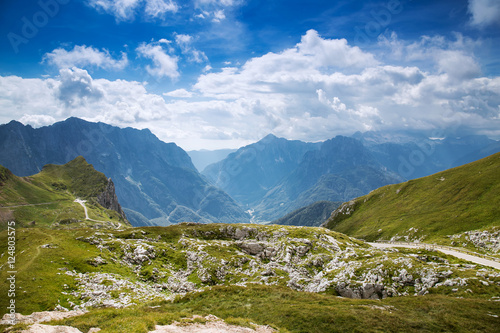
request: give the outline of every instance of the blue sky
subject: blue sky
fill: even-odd
[[[234,148],[257,140],[269,133],[288,138],[309,141],[324,140],[338,135],[370,130],[419,130],[446,135],[483,134],[500,139],[500,0],[440,0],[333,1],[171,0],[4,0],[0,5],[0,124],[14,119],[38,127],[74,116],[124,127],[149,128],[164,141],[172,141],[187,149]]]

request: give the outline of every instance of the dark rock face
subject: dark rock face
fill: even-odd
[[[101,193],[97,198],[98,203],[105,208],[113,210],[119,213],[121,217],[125,220],[127,220],[126,216],[119,203],[117,196],[116,196],[114,183],[112,182],[111,178],[108,178],[108,183],[104,192]]]
[[[187,221],[207,223],[211,222],[234,223],[249,222],[249,217],[226,193],[211,185],[198,173],[186,152],[173,143],[162,142],[148,130],[140,130],[129,128],[120,128],[101,123],[92,123],[76,118],[70,118],[65,121],[49,126],[36,129],[14,121],[5,125],[0,125],[0,164],[8,168],[17,176],[26,176],[38,173],[45,164],[64,164],[81,155],[99,171],[112,178],[116,189],[116,194],[123,207],[141,214],[128,214],[132,226],[147,224],[146,219],[154,224],[165,225]]]
[[[339,295],[343,297],[359,299],[382,299],[388,297],[388,293],[385,289],[384,285],[378,284],[367,283],[361,286],[357,287],[352,287],[344,282],[342,282],[335,288]]]

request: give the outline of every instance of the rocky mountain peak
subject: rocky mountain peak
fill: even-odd
[[[120,214],[121,217],[125,220],[127,220],[126,216],[119,202],[115,192],[115,187],[113,182],[111,178],[108,178],[108,182],[106,188],[102,193],[98,195],[97,200],[100,205],[107,209],[113,210]]]

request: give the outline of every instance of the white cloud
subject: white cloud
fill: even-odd
[[[167,12],[176,13],[179,9],[177,4],[171,0],[166,1],[162,0],[147,0],[146,2],[145,13],[150,16],[154,18],[161,17]]]
[[[113,59],[108,50],[104,49],[101,51],[92,47],[88,47],[84,45],[80,46],[76,45],[72,50],[68,51],[62,48],[58,48],[48,53],[43,56],[43,61],[58,67],[59,68],[84,67],[91,66],[107,69],[122,70],[128,65],[128,59],[126,54],[122,52],[121,59]]]
[[[302,37],[301,42],[297,46],[298,54],[312,62],[312,65],[317,68],[324,67],[336,67],[340,68],[349,67],[355,67],[362,68],[368,66],[372,66],[378,63],[372,54],[363,52],[359,47],[353,46],[355,47],[349,46],[346,39],[322,39],[315,30],[310,30]]]
[[[57,97],[68,106],[84,106],[100,99],[104,96],[103,90],[93,84],[93,80],[87,71],[77,68],[70,69],[60,69],[60,83],[58,90]]]
[[[136,50],[142,57],[148,58],[152,60],[155,66],[146,66],[146,69],[149,74],[158,78],[168,77],[172,79],[176,79],[181,75],[178,71],[178,58],[174,56],[167,54],[159,44],[155,43],[142,43]]]
[[[189,98],[193,97],[193,93],[188,91],[185,89],[178,89],[176,90],[162,94],[165,96],[179,98]]]
[[[472,16],[471,19],[471,24],[482,27],[490,25],[500,25],[500,1],[496,0],[469,0],[469,4],[468,9]]]
[[[135,17],[136,11],[138,7],[142,0],[89,0],[88,3],[90,6],[103,11],[114,16],[118,22],[121,21],[126,21],[133,20]]]
[[[49,115],[44,115],[36,114],[32,115],[26,114],[19,119],[20,122],[24,124],[28,124],[36,128],[53,124],[56,120],[55,118]]]
[[[138,13],[143,13],[146,18],[162,18],[166,12],[175,13],[180,9],[175,1],[171,0],[88,0],[88,5],[98,10],[114,16],[117,22],[126,21],[133,21]]]
[[[212,12],[214,13],[213,14],[213,22],[220,22],[225,19],[226,19],[226,16],[223,9]]]
[[[408,63],[414,63],[420,66],[429,66],[425,70],[435,69],[440,73],[445,73],[457,79],[479,77],[481,74],[481,69],[474,56],[474,49],[481,47],[481,41],[475,41],[458,33],[454,33],[454,40],[449,40],[442,36],[423,36],[417,41],[410,44],[403,41],[399,40],[396,34],[392,33],[390,39],[383,36],[379,38],[379,46],[383,47],[388,58],[391,58]]]
[[[177,34],[175,37],[177,45],[180,47],[181,51],[184,55],[188,55],[188,60],[192,62],[200,63],[208,61],[208,58],[205,53],[196,49],[192,45],[193,37],[189,35],[183,34]]]
[[[379,63],[376,59],[384,59],[385,50],[376,50],[376,55],[351,46],[344,41],[321,38],[315,32],[308,32],[295,47],[249,59],[245,64],[211,71],[200,76],[191,90],[182,87],[163,93],[167,101],[160,95],[148,93],[145,84],[121,80],[93,79],[88,72],[76,68],[61,70],[59,77],[42,79],[25,79],[12,76],[0,78],[0,121],[7,122],[14,117],[35,124],[64,119],[70,116],[78,116],[89,120],[106,122],[120,126],[148,127],[163,140],[176,142],[186,149],[234,147],[257,140],[271,132],[284,137],[309,141],[324,140],[339,134],[349,135],[358,130],[385,130],[406,128],[431,130],[467,127],[472,132],[489,134],[500,138],[500,77],[481,77],[473,52],[475,42],[462,38],[426,37],[416,43],[410,43],[393,38],[393,44],[398,44],[401,52],[397,65]],[[158,42],[141,45],[136,52],[153,61],[154,66],[148,68],[152,75],[174,78],[178,77],[177,61],[163,49],[167,45]],[[177,35],[172,45],[182,42],[193,42],[190,36]]]
[[[227,7],[236,5],[240,3],[242,1],[234,0],[196,0],[198,5],[214,5]]]
[[[0,77],[0,110],[9,110],[10,114],[6,113],[0,113],[0,120],[6,122],[7,117],[12,119],[14,110],[19,116],[15,119],[21,119],[27,123],[35,125],[44,125],[49,119],[62,120],[72,116],[76,116],[91,120],[107,122],[114,125],[125,126],[138,123],[153,122],[159,119],[168,121],[170,112],[163,98],[157,95],[148,93],[144,85],[138,82],[121,80],[111,81],[104,79],[93,79],[85,70],[74,68],[72,69],[61,69],[59,77],[46,79],[24,79],[16,76]]]
[[[439,71],[443,73],[447,73],[452,76],[458,79],[462,79],[478,77],[481,73],[480,67],[475,60],[471,56],[467,55],[462,52],[458,51],[447,50],[439,52],[436,56],[436,60],[438,65]]]

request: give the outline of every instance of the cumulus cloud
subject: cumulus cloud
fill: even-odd
[[[82,106],[86,105],[90,102],[96,101],[102,98],[105,95],[100,87],[94,85],[91,77],[87,71],[77,68],[70,69],[60,69],[60,84],[57,91],[57,97],[68,106]]]
[[[145,13],[149,16],[154,18],[161,17],[166,13],[169,12],[176,13],[179,9],[177,4],[171,0],[167,1],[161,0],[150,0],[146,1]]]
[[[62,48],[55,49],[51,52],[45,54],[43,58],[43,62],[46,62],[60,68],[83,67],[91,66],[106,69],[120,70],[125,68],[128,64],[128,59],[126,54],[122,52],[121,59],[113,59],[108,50],[104,49],[101,51],[95,48],[82,45],[83,46],[76,45],[72,50],[68,51]]]
[[[401,61],[417,64],[431,62],[431,67],[420,69],[417,65],[395,66],[380,64],[374,55],[348,45],[347,41],[324,39],[314,31],[309,31],[294,48],[251,59],[240,67],[230,67],[200,76],[194,88],[206,97],[233,102],[245,99],[249,105],[260,105],[247,111],[248,119],[256,114],[266,115],[266,125],[261,126],[262,132],[270,132],[299,139],[318,140],[327,138],[329,133],[348,134],[358,130],[402,128],[429,129],[448,126],[459,118],[463,123],[477,128],[484,126],[490,128],[499,122],[498,109],[500,94],[494,87],[500,83],[500,78],[480,78],[481,71],[471,51],[474,42],[457,36],[453,41],[440,36],[422,38],[418,43],[408,43],[394,39],[401,51]]]
[[[91,120],[102,121],[121,126],[158,120],[156,119],[168,120],[170,112],[163,98],[158,95],[148,93],[144,85],[140,82],[120,80],[111,81],[104,79],[93,79],[87,71],[76,68],[70,69],[61,69],[58,77],[43,79],[24,79],[16,76],[0,77],[0,96],[10,96],[6,98],[0,98],[0,110],[9,110],[10,114],[0,113],[1,120],[5,122],[8,117],[12,118],[12,112],[15,110],[23,116],[17,117],[33,125],[42,125],[52,118],[56,120],[62,120],[71,116],[76,116]]]
[[[441,73],[445,73],[452,77],[459,79],[478,77],[481,75],[481,68],[474,56],[474,49],[481,47],[481,42],[467,38],[458,33],[454,33],[454,39],[450,40],[442,36],[423,36],[417,41],[409,43],[399,40],[396,34],[392,33],[389,39],[383,35],[379,39],[379,46],[384,47],[387,57],[410,63],[414,63],[420,66],[433,65],[434,68],[422,68],[428,70],[433,69]]]
[[[227,6],[231,6],[235,5],[241,1],[233,0],[197,0],[197,3],[200,5],[205,5],[210,4],[214,5]]]
[[[457,37],[451,40],[440,36],[426,37],[413,44],[396,38],[392,41],[400,46],[401,54],[397,65],[382,63],[385,51],[368,52],[351,46],[343,40],[323,38],[311,30],[294,47],[250,59],[242,65],[233,65],[201,74],[192,89],[179,88],[160,95],[148,93],[145,84],[122,80],[93,79],[87,71],[76,68],[61,70],[58,77],[43,79],[25,79],[17,77],[0,77],[0,121],[11,121],[13,112],[28,122],[43,124],[51,119],[38,117],[43,114],[60,121],[71,115],[121,126],[148,127],[163,140],[176,142],[186,149],[236,147],[259,139],[271,132],[288,138],[311,141],[327,139],[339,134],[349,135],[356,131],[410,128],[425,130],[459,128],[467,127],[471,132],[487,134],[500,137],[500,77],[482,77],[472,51],[476,42]],[[191,37],[178,35],[173,42],[142,44],[136,52],[153,61],[154,66],[148,68],[152,75],[175,78],[179,75],[176,60],[162,48],[192,42]]]
[[[188,56],[188,61],[199,63],[206,62],[208,59],[205,53],[196,49],[192,45],[193,37],[189,35],[185,34],[176,34],[175,39],[177,44],[180,48],[183,54]]]
[[[20,122],[24,124],[28,124],[36,128],[53,124],[56,120],[55,118],[49,115],[39,114],[24,114],[19,120]]]
[[[469,0],[468,8],[471,15],[471,24],[477,26],[482,27],[490,25],[500,25],[500,2],[497,0]]]
[[[133,21],[138,13],[143,13],[146,18],[156,18],[163,17],[166,12],[177,13],[179,6],[172,0],[88,0],[88,5],[98,10],[114,16],[117,22],[126,21]]]
[[[149,74],[158,78],[168,77],[172,79],[177,79],[180,75],[178,68],[178,57],[167,54],[159,43],[143,43],[135,50],[143,57],[148,58],[152,60],[155,66],[146,66],[146,69]]]
[[[189,98],[193,97],[193,93],[188,91],[185,89],[179,89],[172,91],[162,94],[165,96],[179,98]]]
[[[223,9],[221,9],[213,12],[213,22],[217,22],[217,23],[222,21],[222,20],[226,19],[226,16]]]
[[[349,46],[346,39],[324,39],[320,37],[317,31],[313,30],[309,30],[302,38],[300,43],[296,47],[298,55],[299,55],[305,60],[313,63],[310,64],[316,68],[327,67],[335,67],[339,68],[350,67],[356,67],[360,68],[375,65],[379,63],[377,62],[372,54],[363,52],[359,47],[353,46],[355,47]]]

